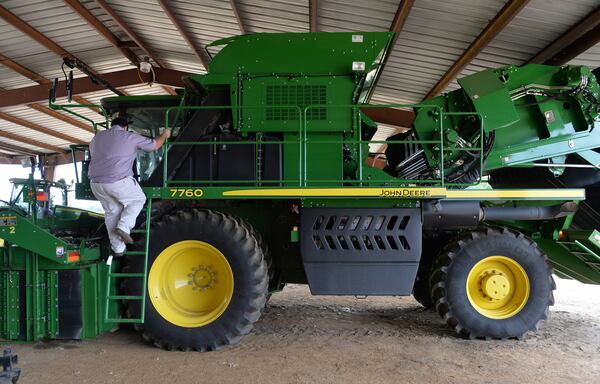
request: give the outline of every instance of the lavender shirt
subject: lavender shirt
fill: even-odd
[[[112,183],[133,175],[132,167],[138,150],[142,150],[148,152],[154,151],[155,144],[155,140],[143,136],[136,133],[130,132],[119,126],[115,125],[109,129],[96,134],[89,146],[91,159],[88,172],[90,180],[95,183]]]

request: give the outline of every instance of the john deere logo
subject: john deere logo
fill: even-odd
[[[431,189],[382,189],[379,197],[427,197],[431,196]]]

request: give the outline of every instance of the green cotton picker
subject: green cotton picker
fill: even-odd
[[[153,345],[167,349],[208,351],[237,342],[254,327],[270,297],[289,283],[308,284],[313,295],[413,295],[422,305],[435,309],[455,332],[465,337],[490,339],[522,338],[546,319],[553,301],[553,274],[591,284],[600,284],[600,90],[596,76],[588,67],[531,65],[486,70],[458,79],[458,89],[418,104],[369,105],[368,101],[388,59],[393,33],[342,33],[249,34],[216,41],[206,48],[215,54],[205,74],[189,75],[175,96],[110,96],[97,105],[56,104],[51,92],[49,107],[77,114],[83,108],[100,108],[105,117],[93,124],[96,131],[107,129],[109,118],[127,117],[130,129],[148,137],[158,137],[166,127],[175,133],[159,152],[139,153],[134,171],[148,199],[132,235],[136,243],[120,258],[112,258],[101,216],[72,208],[58,198],[48,199],[52,185],[34,180],[15,180],[13,198],[0,207],[0,304],[3,308],[0,335],[5,341],[91,338],[129,322]],[[415,116],[413,121],[385,138],[369,111],[386,108]],[[88,147],[72,146],[74,159],[79,159],[76,197],[91,200]]]

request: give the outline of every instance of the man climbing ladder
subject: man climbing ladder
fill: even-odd
[[[111,121],[111,128],[96,134],[89,146],[91,159],[89,170],[92,191],[94,195],[100,202],[105,212],[105,222],[114,256],[119,258],[125,252],[126,244],[134,243],[129,233],[135,225],[136,219],[143,207],[146,200],[145,194],[133,176],[132,168],[138,150],[149,152],[155,151],[161,148],[167,138],[171,137],[171,130],[165,130],[158,138],[153,139],[128,131],[128,121],[122,117],[117,117]]]

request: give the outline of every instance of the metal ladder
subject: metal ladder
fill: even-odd
[[[145,319],[145,310],[147,290],[147,278],[148,256],[151,221],[152,198],[148,198],[146,206],[146,216],[145,229],[135,229],[130,232],[133,234],[140,234],[144,235],[145,251],[126,251],[123,255],[128,256],[144,257],[143,272],[128,273],[118,272],[112,272],[113,264],[111,261],[108,265],[108,270],[106,286],[106,295],[104,311],[104,321],[107,323],[144,323]],[[141,301],[139,318],[110,318],[109,315],[110,302],[121,301],[123,300],[134,301]],[[117,292],[111,292],[112,283],[114,278],[140,278],[142,281],[141,295],[122,295]]]
[[[580,259],[589,266],[595,270],[600,272],[600,255],[596,254],[590,247],[586,246],[583,242],[579,240],[573,241],[562,241],[556,242],[559,244],[572,254]]]

